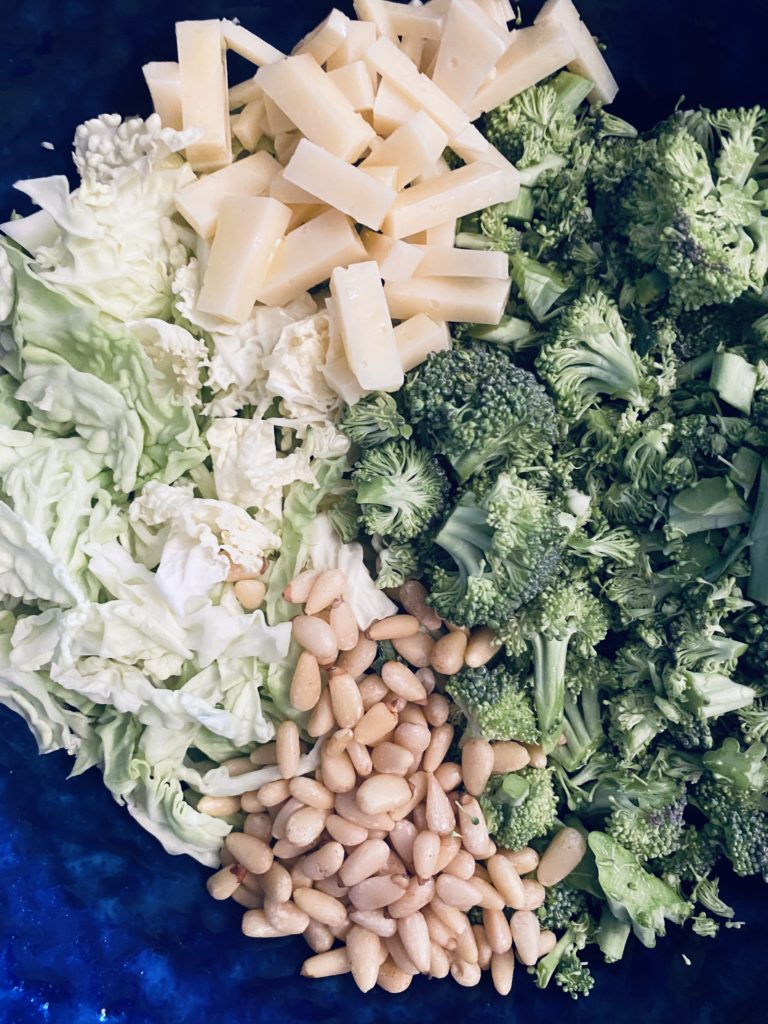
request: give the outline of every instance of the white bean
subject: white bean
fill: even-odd
[[[252,836],[247,836],[242,833],[231,832],[225,839],[225,845],[235,858],[238,863],[243,865],[247,870],[256,875],[262,874],[268,870],[273,861],[273,851],[261,840]]]
[[[375,986],[379,970],[381,947],[381,939],[377,934],[358,925],[353,925],[347,934],[346,945],[351,971],[356,984],[362,992],[368,992]]]
[[[544,886],[552,886],[563,880],[569,873],[575,869],[583,858],[586,852],[587,846],[586,840],[580,831],[566,826],[556,834],[542,855],[537,868],[537,879]]]
[[[298,773],[300,757],[300,737],[297,725],[291,720],[282,721],[276,731],[276,748],[277,764],[283,778],[288,779],[292,778]]]
[[[291,901],[280,901],[268,897],[264,902],[264,914],[271,925],[282,934],[290,935],[301,934],[306,930],[310,920],[308,915]]]
[[[381,909],[393,903],[403,895],[403,888],[391,876],[375,876],[365,880],[350,888],[349,899],[353,907],[358,910],[374,910]]]
[[[390,853],[390,849],[387,843],[378,839],[368,839],[352,851],[339,871],[339,876],[344,885],[351,887],[376,874],[379,870],[386,863]]]
[[[324,844],[319,849],[305,857],[302,862],[302,869],[306,877],[313,881],[318,881],[329,877],[337,873],[344,861],[345,853],[344,849],[340,842],[333,841]]]
[[[494,766],[494,752],[490,742],[480,737],[474,737],[466,741],[462,748],[462,773],[465,787],[471,795],[478,796],[482,794],[486,787]]]
[[[357,645],[359,640],[359,630],[355,616],[348,604],[342,600],[337,600],[331,607],[329,619],[329,623],[335,635],[340,651],[353,651]]]
[[[396,921],[386,916],[382,910],[371,910],[365,911],[359,910],[355,910],[350,913],[350,920],[383,938],[389,937],[395,934],[397,927]]]
[[[510,928],[515,950],[522,963],[528,966],[533,966],[537,962],[540,931],[539,920],[531,910],[516,910],[512,915],[510,922]]]
[[[314,615],[331,606],[335,600],[341,597],[346,584],[345,574],[339,569],[322,570],[313,582],[305,603],[305,615]]]
[[[309,958],[302,965],[301,972],[302,976],[313,978],[324,978],[349,973],[351,969],[346,947],[342,947],[326,951]]]
[[[436,881],[436,890],[441,900],[448,905],[463,911],[468,911],[479,903],[481,895],[477,887],[470,882],[453,875],[441,874]]]
[[[357,804],[364,813],[373,815],[390,811],[406,803],[411,798],[411,789],[406,780],[398,776],[392,775],[377,774],[371,776],[362,782],[357,790],[356,797]]]
[[[507,996],[511,990],[513,980],[515,963],[514,954],[510,951],[500,954],[494,953],[491,959],[491,974],[494,986],[499,995]]]
[[[430,943],[429,934],[425,919],[421,913],[417,911],[398,920],[398,934],[408,955],[420,972],[428,973],[430,965]]]
[[[296,904],[313,919],[329,927],[339,926],[347,922],[347,911],[343,903],[339,900],[316,889],[299,888],[294,891],[293,897]]]
[[[503,953],[509,951],[512,946],[512,938],[509,924],[502,910],[485,908],[483,912],[483,924],[489,945],[493,953]]]
[[[420,630],[420,623],[414,616],[398,614],[374,622],[368,629],[366,634],[370,640],[378,641],[399,639],[417,634]]]
[[[486,866],[493,885],[506,902],[507,906],[520,910],[525,907],[526,897],[525,889],[518,873],[511,862],[504,855],[497,854],[487,859]]]

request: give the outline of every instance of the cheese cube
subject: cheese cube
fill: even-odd
[[[353,7],[359,20],[372,23],[375,27],[378,35],[393,39],[397,37],[382,0],[353,0]]]
[[[248,319],[277,247],[287,228],[291,211],[276,200],[266,197],[247,197],[239,196],[226,198],[221,206],[218,224],[198,301],[198,308],[203,312],[237,323],[243,323]]]
[[[293,49],[292,53],[307,53],[315,59],[318,64],[324,64],[327,60],[338,48],[346,36],[350,22],[349,18],[339,10],[334,8],[325,20],[311,32],[302,39]]]
[[[377,264],[369,261],[346,268],[336,267],[331,276],[330,287],[347,361],[361,387],[367,390],[395,391],[403,385],[404,377],[392,323],[380,277]]]
[[[382,6],[388,18],[389,24],[396,36],[421,39],[440,40],[443,28],[443,20],[442,15],[435,13],[430,6],[417,6],[395,2],[391,0],[382,0]]]
[[[456,277],[414,277],[408,280],[385,283],[385,292],[392,317],[396,319],[405,319],[424,312],[436,321],[455,321],[497,325],[504,312],[510,292],[510,280],[503,280]]]
[[[238,24],[224,18],[221,23],[221,30],[226,46],[253,64],[259,67],[282,60],[285,55],[258,36]]]
[[[257,74],[257,79],[264,92],[285,114],[305,137],[343,160],[354,162],[362,155],[375,134],[373,129],[351,106],[342,93],[309,54],[298,54],[278,63],[262,67]]]
[[[390,39],[381,37],[369,49],[366,56],[368,62],[383,78],[387,80],[415,106],[424,110],[450,137],[459,134],[469,122],[464,111],[415,66],[397,47]]]
[[[144,65],[142,69],[152,102],[154,110],[159,116],[163,126],[177,130],[182,130],[181,89],[179,66],[177,62],[151,62]]]
[[[370,259],[378,264],[380,277],[385,281],[395,281],[406,280],[413,276],[423,257],[423,251],[420,247],[368,230],[363,232],[362,240]]]
[[[468,125],[460,135],[448,141],[450,148],[466,163],[471,163],[479,161],[497,166],[514,173],[514,167],[485,137],[474,125]]]
[[[432,79],[436,85],[461,106],[465,107],[473,98],[506,49],[509,43],[509,34],[488,17],[472,0],[453,0],[445,20],[445,26],[438,52]]]
[[[379,229],[397,194],[390,188],[306,139],[302,139],[283,173],[285,180],[298,186],[351,217],[358,222],[375,229]]]
[[[594,103],[609,104],[614,100],[618,90],[618,85],[598,47],[571,0],[547,0],[534,20],[534,24],[544,24],[552,22],[560,25],[574,45],[577,56],[567,64],[572,71],[592,81],[594,87],[588,98]]]
[[[451,337],[446,323],[434,321],[422,312],[396,325],[395,330],[395,337],[403,371],[408,372],[426,360],[429,354],[449,350],[451,346]]]
[[[292,121],[285,114],[268,96],[264,96],[263,100],[266,122],[269,135],[274,138],[278,135],[293,131],[296,127]]]
[[[377,37],[376,27],[373,23],[365,21],[352,21],[348,24],[346,36],[335,51],[329,56],[326,62],[326,67],[328,71],[335,70],[363,59],[368,49],[375,41]]]
[[[476,0],[478,6],[482,8],[486,14],[503,27],[515,20],[515,13],[509,0]]]
[[[186,156],[193,169],[200,172],[215,170],[231,162],[232,157],[228,107],[227,76],[220,25],[216,20],[184,21],[176,23],[176,31],[180,76],[182,122],[184,130],[196,128],[201,132],[200,138],[186,147]]]
[[[398,176],[399,170],[397,166],[367,167],[361,165],[358,169],[378,181],[382,182],[395,192],[398,188]]]
[[[247,151],[254,152],[260,140],[265,133],[266,121],[264,99],[259,96],[250,101],[234,118],[232,124],[232,131],[236,138]]]
[[[387,137],[403,124],[420,112],[417,104],[412,102],[396,89],[388,80],[384,79],[379,85],[375,98],[373,112],[373,125],[377,134],[383,137]]]
[[[232,196],[258,196],[264,193],[274,177],[280,170],[280,166],[268,153],[261,151],[238,161],[216,172],[202,177],[181,189],[174,197],[176,208],[202,238],[209,238],[214,234],[222,204]]]
[[[329,77],[346,98],[355,111],[373,111],[375,95],[369,69],[364,61],[358,61],[338,69],[328,72]]]
[[[328,279],[335,267],[344,266],[367,259],[367,255],[360,239],[348,218],[338,211],[328,210],[287,234],[276,254],[258,297],[260,301],[268,305],[282,306],[300,294]]]
[[[427,245],[419,248],[423,256],[414,272],[417,277],[467,277],[497,279],[506,281],[509,277],[509,261],[506,253],[489,250],[474,250]]]
[[[510,173],[491,165],[480,162],[468,165],[408,188],[399,193],[384,223],[383,231],[397,237],[405,237],[496,204],[513,199],[519,190],[519,175]]]
[[[495,72],[480,88],[475,96],[466,106],[470,119],[475,120],[482,114],[494,108],[555,72],[574,60],[576,53],[573,43],[560,26],[553,20],[511,32],[509,47],[496,65]]]
[[[263,99],[263,95],[260,86],[256,85],[255,76],[228,88],[228,105],[230,111],[240,109],[252,101],[259,98]]]
[[[363,162],[362,167],[393,165],[399,167],[398,180],[398,188],[402,188],[424,173],[438,161],[448,142],[447,134],[426,114],[420,111],[411,117],[391,134],[386,140],[379,144]]]

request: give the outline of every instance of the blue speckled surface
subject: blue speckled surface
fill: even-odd
[[[403,997],[361,996],[347,978],[310,983],[295,976],[305,948],[301,941],[252,942],[239,935],[239,908],[214,904],[204,892],[205,871],[189,860],[167,857],[112,800],[95,774],[67,782],[68,758],[62,754],[39,758],[23,723],[0,708],[0,1024],[298,1024],[304,1022],[375,1024],[462,1020],[463,1024],[556,1020],[560,1024],[759,1024],[768,1020],[764,997],[768,890],[758,882],[728,879],[723,891],[749,925],[713,941],[676,933],[652,952],[635,947],[619,967],[597,969],[598,987],[590,999],[576,1004],[554,992],[539,993],[521,972],[509,1001],[496,997],[487,983],[472,991],[419,979]],[[5,0],[0,38],[0,206],[4,216],[16,202],[11,187],[15,178],[68,171],[67,146],[77,122],[105,110],[147,112],[140,65],[148,59],[173,59],[173,21],[180,17],[236,16],[279,46],[287,46],[327,12],[328,0],[305,3],[218,4],[204,0],[110,0],[29,0],[25,3]],[[758,0],[731,7],[712,0],[683,0],[654,4],[637,0],[580,0],[592,29],[610,43],[611,61],[624,88],[617,111],[646,124],[669,109],[684,91],[690,102],[745,104],[768,100],[764,74],[767,16]],[[53,153],[39,147],[43,139],[55,144]]]

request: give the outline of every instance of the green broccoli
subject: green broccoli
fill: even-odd
[[[493,667],[463,668],[446,682],[446,691],[467,717],[477,731],[488,740],[514,740],[533,743],[538,742],[538,731],[529,688],[521,684],[518,678],[506,664],[501,663]]]
[[[582,687],[579,697],[575,699],[567,689],[564,700],[564,722],[563,733],[566,743],[557,745],[552,752],[552,756],[569,771],[575,771],[584,766],[605,741],[605,735],[602,722],[602,712],[598,686],[591,684]]]
[[[379,551],[377,558],[377,567],[376,584],[381,589],[394,589],[401,586],[410,578],[416,578],[420,575],[421,553],[418,546],[410,541],[401,543],[393,543]]]
[[[547,987],[553,978],[568,993],[576,999],[580,994],[587,995],[591,989],[594,982],[586,964],[576,956],[594,936],[594,923],[588,913],[584,913],[577,918],[572,919],[550,953],[543,957],[530,972],[534,974],[537,986],[542,989]],[[560,981],[557,980],[562,968],[563,973]]]
[[[397,541],[407,541],[420,535],[442,514],[446,506],[449,486],[445,473],[434,457],[410,440],[394,440],[364,452],[352,473],[362,524],[369,533],[383,535]]]
[[[736,873],[743,876],[758,874],[768,879],[768,813],[764,808],[761,794],[748,790],[744,790],[710,776],[703,779],[696,788],[694,798],[696,805],[708,818],[709,824],[721,842],[724,853],[731,862]]]
[[[536,912],[541,928],[559,932],[567,929],[573,919],[578,918],[587,911],[587,902],[585,894],[581,891],[573,889],[564,883],[560,882],[546,889],[544,902]]]
[[[364,448],[374,448],[390,440],[411,438],[413,428],[403,417],[394,398],[389,394],[381,392],[373,392],[346,409],[339,423],[340,430],[349,437],[352,442]]]
[[[684,827],[685,795],[681,794],[662,807],[617,807],[610,815],[606,823],[605,830],[610,836],[642,861],[668,856],[678,848]]]
[[[512,471],[500,474],[491,488],[478,501],[471,492],[464,494],[433,540],[451,559],[449,566],[438,560],[430,573],[431,593],[430,602],[442,616],[456,623],[469,626],[483,624],[493,627],[501,625],[523,604],[536,596],[554,577],[559,569],[562,547],[566,534],[560,523],[560,511],[542,492]]]
[[[651,866],[655,873],[660,873],[672,880],[673,884],[696,882],[710,874],[721,854],[720,843],[715,829],[710,826],[699,828],[689,824],[684,827],[680,836],[678,848],[669,855]]]
[[[517,458],[528,467],[547,455],[558,437],[559,425],[554,405],[533,374],[515,365],[507,354],[496,347],[476,343],[430,355],[425,363],[409,374],[405,386],[405,402],[408,414],[426,444],[449,460],[460,481],[465,481],[476,472],[511,458]]]
[[[554,976],[555,983],[567,994],[576,999],[589,994],[594,985],[594,978],[586,961],[582,960],[573,952],[563,957],[556,970]]]
[[[613,695],[608,707],[609,717],[609,736],[623,759],[630,763],[645,752],[656,737],[666,729],[668,723],[656,704],[653,689],[637,688]]]
[[[526,845],[533,839],[548,834],[555,824],[557,805],[552,770],[527,767],[518,772],[492,776],[479,800],[489,831],[494,837],[498,846],[514,850]]]
[[[768,741],[768,703],[764,700],[757,700],[749,707],[739,710],[737,714],[744,737],[749,743]]]

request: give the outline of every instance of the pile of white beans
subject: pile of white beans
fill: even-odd
[[[530,967],[555,946],[555,934],[541,929],[535,911],[544,901],[546,887],[558,883],[578,865],[587,847],[583,836],[571,827],[558,830],[541,856],[530,847],[508,851],[493,844],[477,799],[492,774],[547,763],[540,748],[511,741],[494,743],[474,737],[463,744],[460,764],[445,760],[453,739],[448,698],[438,691],[442,677],[486,663],[497,650],[487,629],[472,634],[446,626],[427,605],[423,586],[410,582],[396,595],[406,612],[377,621],[362,635],[342,595],[347,584],[341,571],[304,572],[286,587],[285,599],[304,605],[304,613],[293,620],[293,636],[303,649],[291,684],[290,701],[298,711],[308,712],[306,734],[323,741],[319,767],[312,776],[298,774],[302,740],[296,723],[287,720],[278,727],[275,741],[258,748],[245,765],[276,764],[282,777],[219,807],[211,797],[202,808],[210,813],[246,812],[242,831],[227,836],[220,870],[209,879],[209,892],[216,899],[234,898],[244,909],[243,934],[262,939],[302,933],[314,954],[303,963],[302,974],[315,979],[350,972],[362,992],[377,986],[391,993],[403,992],[418,973],[473,987],[487,969],[499,994],[510,993],[516,960]],[[386,639],[406,662],[385,661],[378,676],[369,671]],[[467,913],[479,907],[483,923],[472,924]]]

